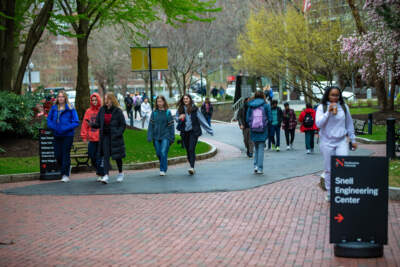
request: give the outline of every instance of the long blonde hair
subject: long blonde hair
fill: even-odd
[[[104,106],[106,105],[106,98],[110,98],[112,102],[112,104],[115,108],[116,107],[120,108],[119,102],[118,102],[116,97],[115,96],[112,92],[107,92],[104,97],[103,107]]]
[[[60,90],[57,94],[56,102],[55,103],[58,107],[59,109],[58,95],[61,94],[64,96],[65,100],[65,105],[69,105],[67,106],[71,109],[73,108],[70,103],[68,97],[68,96],[64,90]]]

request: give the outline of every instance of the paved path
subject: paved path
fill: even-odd
[[[385,247],[383,259],[351,259],[337,258],[333,256],[333,247],[329,242],[329,204],[323,200],[324,195],[317,185],[320,177],[313,175],[306,175],[247,190],[225,192],[177,194],[148,194],[60,196],[45,195],[25,196],[0,194],[0,266],[400,266],[400,201],[389,201],[389,244]],[[32,181],[15,184],[0,184],[0,190],[29,185],[53,183],[49,182]],[[233,147],[225,146],[231,152],[218,155],[221,160],[240,156]],[[376,151],[377,155],[384,155],[384,146],[362,146],[362,148]],[[87,179],[82,174],[73,180]],[[203,165],[215,163],[212,159]],[[143,170],[131,173],[143,173]]]

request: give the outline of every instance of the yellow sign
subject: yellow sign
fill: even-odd
[[[131,47],[132,72],[133,71],[149,71],[148,60],[148,47]],[[167,47],[151,47],[152,70],[157,71],[168,70],[168,56]]]

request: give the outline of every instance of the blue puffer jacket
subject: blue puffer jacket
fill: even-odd
[[[58,113],[58,105],[53,105],[51,109],[47,118],[47,128],[53,130],[54,136],[74,136],[74,129],[79,126],[79,119],[76,110],[73,108],[71,108],[67,105],[65,105],[65,109],[60,113],[59,120],[57,123]]]
[[[252,113],[253,109],[263,105],[265,112],[268,121],[271,121],[272,117],[271,112],[270,105],[266,103],[264,99],[258,98],[251,100],[248,104],[249,107],[247,111],[246,118],[246,122],[251,126],[250,123],[250,117]],[[250,127],[250,137],[253,142],[265,142],[268,136],[268,127],[265,127],[264,132],[257,132],[251,131]]]

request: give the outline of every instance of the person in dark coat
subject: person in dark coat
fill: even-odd
[[[209,98],[207,97],[201,107],[201,111],[204,116],[206,119],[209,125],[210,127],[211,125],[211,120],[213,113],[213,105],[211,103]]]
[[[254,144],[250,138],[250,129],[249,125],[246,120],[246,116],[248,108],[249,108],[248,103],[250,99],[248,96],[244,101],[244,102],[243,106],[239,109],[238,114],[238,120],[239,126],[242,131],[243,137],[243,141],[245,145],[246,149],[246,154],[250,159],[253,155]]]
[[[117,182],[122,182],[124,178],[124,174],[122,171],[122,160],[126,155],[123,134],[126,127],[126,123],[124,115],[114,94],[109,92],[105,95],[104,104],[100,109],[94,124],[91,124],[92,128],[100,128],[100,141],[99,143],[101,156],[104,156],[104,172],[105,174],[101,180],[102,183],[106,184],[109,182],[110,156],[117,164],[119,173],[117,177]]]
[[[200,111],[194,104],[193,100],[189,94],[186,94],[182,96],[177,105],[178,107],[175,120],[178,123],[177,128],[180,132],[187,154],[187,158],[190,164],[190,169],[189,167],[188,172],[191,176],[195,173],[194,166],[196,157],[195,152],[195,148],[197,144],[199,136],[202,134],[201,128],[205,129],[209,134],[213,135],[213,131]]]
[[[293,143],[295,135],[295,132],[297,124],[297,119],[294,110],[289,108],[289,103],[287,102],[285,103],[284,104],[283,116],[282,125],[282,129],[284,130],[286,139],[287,149],[288,150],[293,149]]]
[[[76,111],[74,107],[70,104],[68,99],[68,95],[63,90],[58,93],[55,105],[52,106],[47,119],[47,127],[53,131],[55,143],[54,144],[55,158],[56,156],[57,163],[61,168],[62,182],[69,182],[70,170],[70,152],[73,142],[74,136],[74,132],[75,128],[79,126],[79,119]]]
[[[269,149],[271,147],[271,143],[274,143],[276,151],[279,152],[280,150],[280,130],[282,122],[283,117],[283,113],[281,109],[278,105],[278,104],[277,100],[272,100],[271,113],[271,120],[269,121],[270,125],[269,130],[270,128],[271,132],[269,135],[268,146]],[[276,138],[275,140],[273,139]]]

